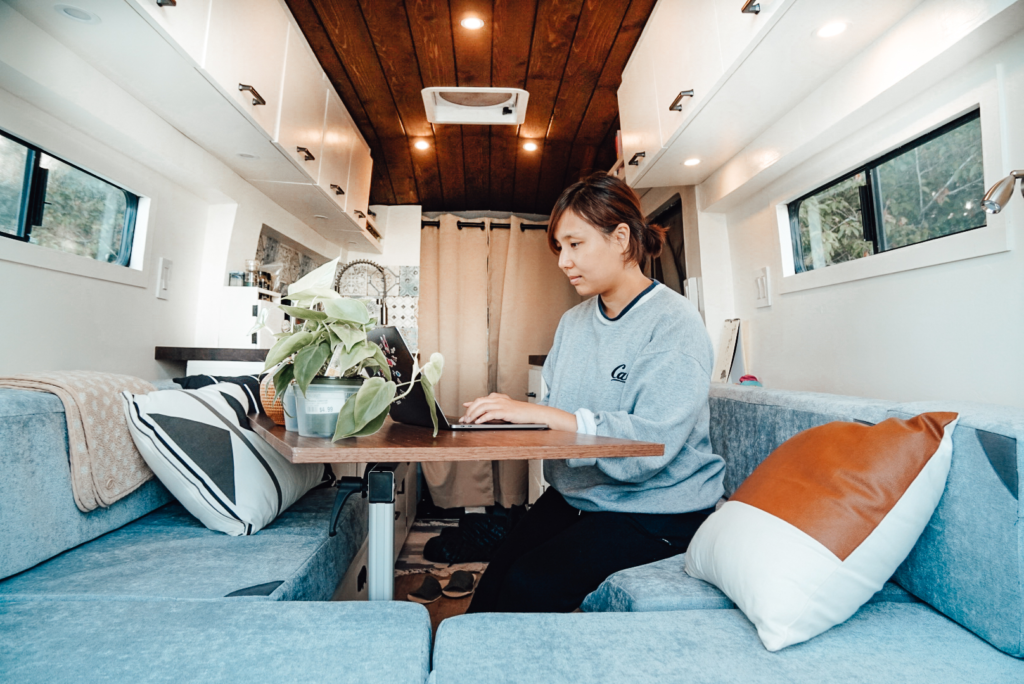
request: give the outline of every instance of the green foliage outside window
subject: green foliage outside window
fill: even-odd
[[[936,238],[986,226],[986,215],[981,205],[984,188],[980,114],[976,111],[886,156],[852,175],[790,204],[790,217],[794,235],[794,255],[797,272],[818,269]]]
[[[138,198],[122,189],[29,145],[0,134],[0,235],[61,251],[106,262],[127,265],[130,256],[131,238]]]

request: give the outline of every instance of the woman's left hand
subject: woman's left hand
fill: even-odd
[[[496,420],[506,421],[512,423],[527,423],[534,422],[531,416],[534,405],[529,403],[512,400],[508,395],[497,393],[492,393],[487,396],[464,403],[466,410],[465,415],[460,419],[460,423],[481,423]]]
[[[578,428],[575,415],[555,408],[513,400],[505,394],[493,393],[464,404],[466,411],[464,416],[460,419],[460,423],[481,423],[497,420],[520,424],[529,423],[547,424],[551,429],[575,432]]]

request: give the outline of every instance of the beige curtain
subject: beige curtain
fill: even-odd
[[[526,400],[528,356],[548,353],[561,314],[581,300],[557,266],[557,258],[548,250],[545,230],[522,230],[519,217],[504,220],[474,219],[473,223],[484,222],[485,229],[466,227],[459,231],[456,216],[443,215],[440,228],[424,227],[421,243],[421,259],[419,320],[420,348],[423,359],[440,350],[447,362],[438,390],[438,400],[446,415],[462,415],[462,403],[496,390],[518,400]],[[423,463],[424,475],[435,504],[444,508],[498,504],[505,506],[524,504],[527,492],[527,462],[506,461],[493,462]],[[511,225],[507,228],[493,228],[493,224]]]

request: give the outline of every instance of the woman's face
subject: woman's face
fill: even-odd
[[[560,249],[558,265],[566,274],[579,295],[587,297],[608,292],[623,274],[625,265],[623,255],[628,245],[629,231],[625,224],[621,224],[608,236],[572,212],[567,212],[562,216],[553,236]]]

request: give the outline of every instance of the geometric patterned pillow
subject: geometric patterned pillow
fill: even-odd
[[[210,529],[236,536],[253,534],[269,524],[283,511],[321,482],[326,467],[316,464],[292,464],[251,429],[248,418],[249,398],[242,386],[223,383],[196,390],[166,390],[137,395],[122,393],[130,433],[143,458],[161,482],[189,512]]]
[[[733,496],[700,526],[686,553],[685,570],[691,576],[710,582],[723,591],[752,622],[769,652],[805,641],[848,619],[883,586],[910,552],[931,517],[943,493],[951,462],[952,434],[959,416],[955,413],[925,413],[908,420],[891,418],[873,426],[838,421],[807,430],[780,445],[737,489]]]

